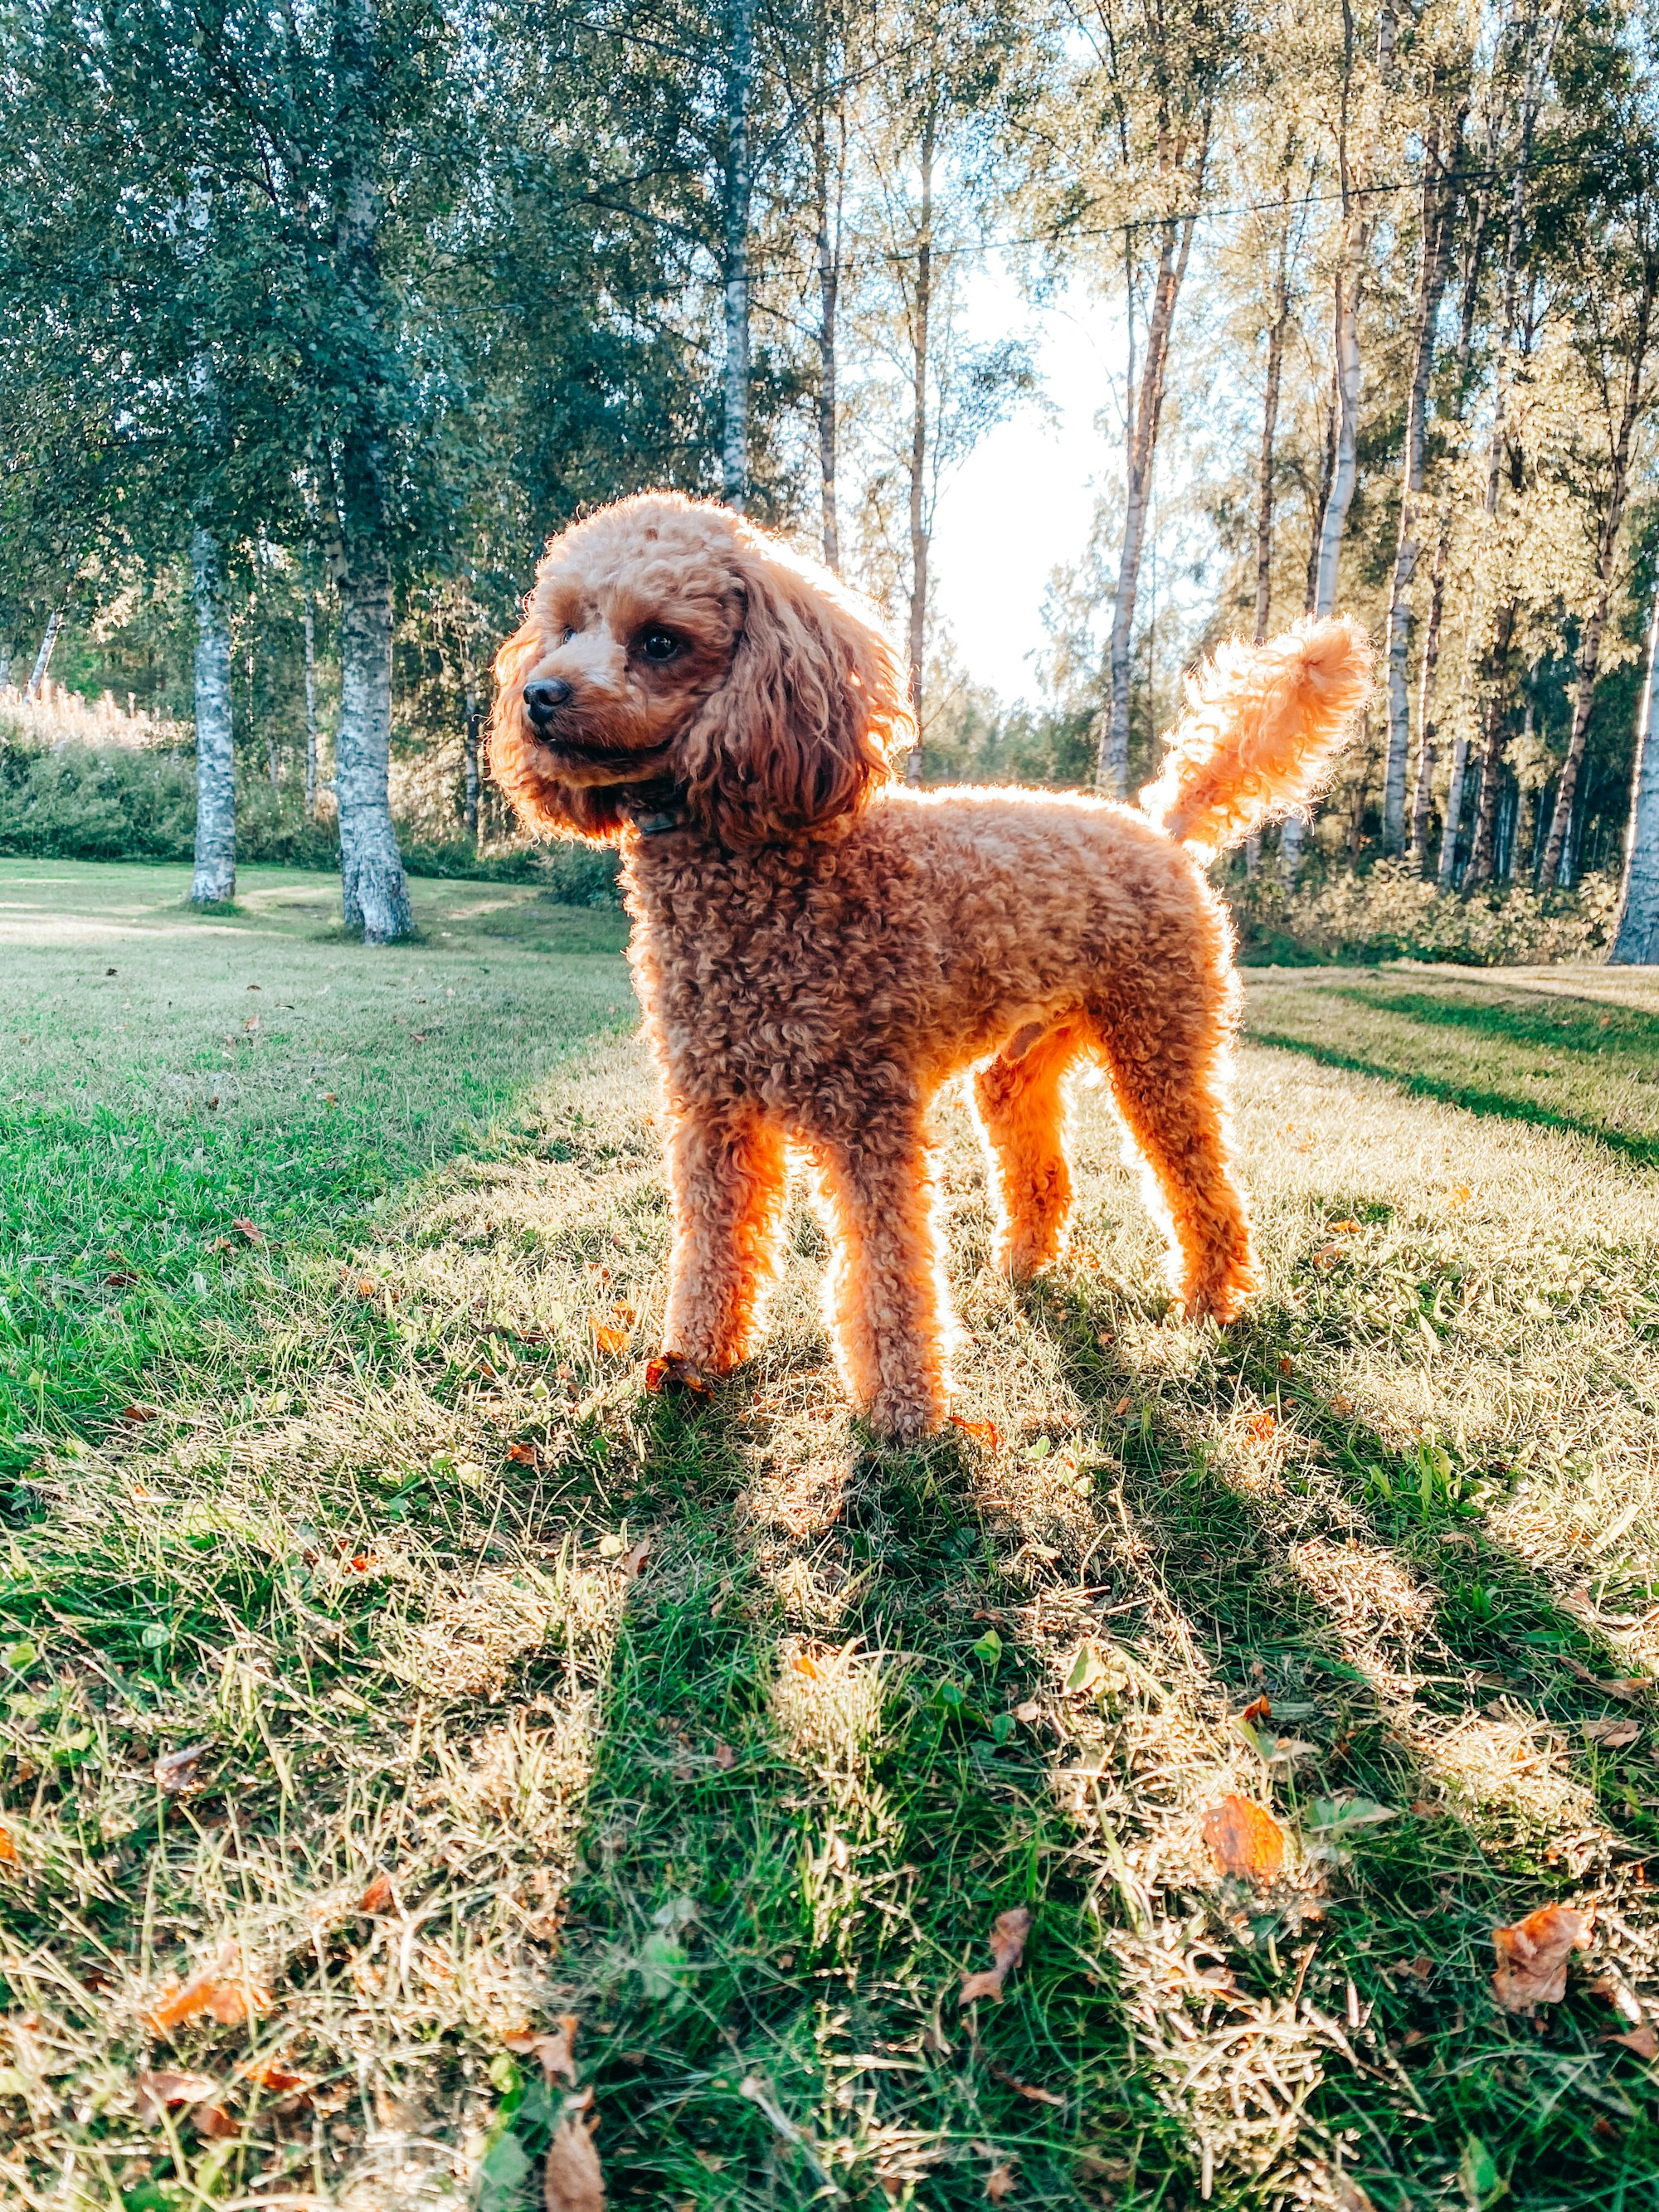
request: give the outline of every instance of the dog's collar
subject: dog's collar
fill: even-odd
[[[635,832],[643,837],[663,836],[684,827],[688,820],[684,793],[675,785],[664,783],[642,787],[629,793],[624,805]]]

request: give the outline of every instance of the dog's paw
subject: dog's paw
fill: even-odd
[[[686,1356],[670,1350],[647,1361],[644,1376],[647,1389],[654,1394],[685,1395],[702,1401],[712,1396],[713,1379]]]

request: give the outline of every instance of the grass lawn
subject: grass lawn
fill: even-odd
[[[877,1453],[846,1416],[817,1316],[823,1243],[805,1211],[765,1357],[701,1409],[645,1395],[640,1370],[660,1314],[667,1213],[615,921],[495,886],[417,884],[423,943],[367,954],[335,933],[323,880],[250,871],[238,916],[187,917],[181,872],[0,863],[0,1373],[7,1459],[0,1638],[0,2201],[39,2208],[513,2207],[539,2201],[541,2155],[570,2114],[560,2023],[568,2017],[612,2205],[659,2208],[1044,2207],[1629,2208],[1659,2203],[1659,987],[1606,972],[1305,971],[1253,976],[1238,1127],[1268,1267],[1265,1296],[1226,1336],[1176,1327],[1102,1090],[1078,1093],[1080,1207],[1066,1263],[1018,1296],[991,1277],[980,1158],[959,1104],[944,1109],[962,1424],[922,1451]],[[1493,2002],[1492,1930],[1551,1902],[1595,1911],[1564,1999],[1527,2019]],[[1285,1856],[1257,1881],[1217,1873],[1203,1818],[1229,1792],[1272,1808]],[[1001,1915],[1026,1908],[1031,1930],[1000,1999],[958,2002]]]

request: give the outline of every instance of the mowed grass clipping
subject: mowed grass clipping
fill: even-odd
[[[538,2202],[549,2142],[592,2124],[612,2204],[658,2208],[1223,2206],[1636,2208],[1659,2193],[1656,1828],[1656,1183],[1632,1147],[1659,1054],[1653,985],[1602,975],[1256,978],[1250,1021],[1285,1042],[1242,1054],[1239,1129],[1269,1275],[1262,1300],[1225,1336],[1170,1322],[1149,1227],[1100,1089],[1078,1091],[1080,1207],[1065,1265],[1022,1295],[990,1275],[982,1164],[959,1103],[941,1109],[963,1423],[922,1451],[878,1453],[846,1414],[817,1318],[823,1239],[803,1211],[765,1355],[701,1407],[648,1396],[640,1378],[660,1316],[668,1222],[641,1050],[622,1037],[568,1052],[575,1007],[617,1003],[619,964],[495,940],[373,956],[307,935],[264,936],[260,973],[228,976],[199,1048],[216,1052],[233,982],[293,1003],[319,963],[337,1038],[394,1030],[423,963],[479,997],[465,1052],[389,1036],[386,1064],[424,1085],[419,1139],[363,1111],[357,1199],[250,1214],[188,1336],[133,1344],[85,1329],[62,1394],[29,1420],[3,1582],[0,2199],[44,2207],[525,2205]],[[1595,1913],[1563,1999],[1527,2020],[1494,2002],[1492,1930],[1552,1902]],[[100,1083],[159,1158],[190,1157],[202,1121],[144,1101],[159,1043],[112,1007],[97,1038]],[[1219,1874],[1204,1819],[1229,1794],[1272,1813],[1286,1849],[1271,1880]],[[489,990],[513,995],[526,1057],[480,1099]],[[143,939],[156,994],[215,943],[170,925]],[[960,1998],[1019,1912],[1030,1929],[997,1997]],[[5,1020],[64,988],[33,949],[11,970]],[[1522,1118],[1547,1052],[1571,1111]]]

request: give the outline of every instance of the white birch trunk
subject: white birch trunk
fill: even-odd
[[[928,379],[932,290],[932,220],[935,118],[931,107],[924,121],[920,151],[921,198],[915,294],[912,331],[913,418],[908,489],[911,565],[908,630],[912,701],[915,720],[916,740],[906,763],[905,781],[913,787],[921,784],[924,761],[924,688],[930,545],[926,495],[928,454]]]
[[[1114,601],[1109,666],[1109,709],[1100,727],[1096,769],[1096,790],[1117,799],[1126,796],[1130,730],[1133,633],[1159,422],[1167,380],[1169,347],[1175,310],[1186,272],[1196,213],[1165,223],[1147,327],[1146,352],[1132,425],[1127,486],[1125,530]],[[1207,142],[1198,151],[1194,198],[1201,201]]]
[[[749,258],[751,187],[749,117],[753,70],[752,45],[754,0],[729,0],[727,23],[729,45],[726,84],[726,144],[723,207],[725,360],[724,368],[723,492],[727,503],[740,511],[745,508],[749,486],[749,399],[750,362]]]
[[[61,608],[54,607],[50,612],[25,695],[30,701],[39,701],[42,696],[52,653],[62,626],[63,612]]]
[[[823,563],[838,574],[841,559],[838,512],[838,313],[841,268],[841,199],[844,152],[837,161],[833,198],[829,144],[830,55],[821,50],[815,100],[814,168],[819,319],[817,338],[819,363],[817,417],[821,492],[821,533]]]
[[[1642,699],[1620,914],[1608,959],[1610,964],[1659,965],[1659,594],[1656,594],[1648,640],[1647,680]]]
[[[1389,694],[1388,734],[1383,783],[1383,843],[1386,853],[1399,854],[1406,842],[1405,799],[1410,741],[1408,684],[1413,588],[1419,556],[1416,515],[1425,479],[1426,410],[1436,331],[1447,273],[1451,224],[1450,191],[1439,182],[1440,149],[1437,124],[1430,131],[1423,198],[1423,247],[1413,378],[1410,387],[1402,471],[1399,538],[1391,581],[1386,626]],[[1456,168],[1462,128],[1461,115],[1451,134],[1451,167]]]
[[[304,690],[306,744],[305,806],[307,821],[315,817],[319,761],[318,728],[316,706],[314,600],[310,583],[306,584],[303,595]]]
[[[387,944],[410,934],[413,924],[406,884],[389,807],[389,754],[393,603],[391,579],[383,560],[361,556],[356,568],[340,581],[341,702],[337,740],[335,786],[339,815],[343,916],[349,927],[361,929],[365,945]]]
[[[197,772],[197,813],[191,901],[198,904],[216,904],[233,900],[235,890],[235,816],[230,635],[225,611],[222,554],[216,538],[204,527],[192,533],[191,553],[192,586],[198,631],[194,665]]]

